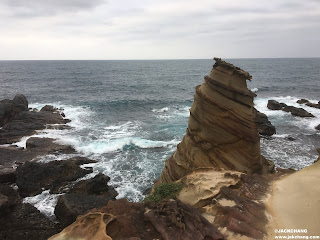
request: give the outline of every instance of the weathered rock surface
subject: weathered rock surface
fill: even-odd
[[[267,174],[263,175],[257,174],[248,175],[233,171],[217,171],[214,169],[198,169],[179,180],[183,183],[183,187],[177,197],[182,202],[190,204],[202,212],[204,217],[225,234],[227,235],[228,239],[238,239],[237,237],[244,235],[253,239],[262,239],[266,237],[267,231],[266,226],[268,222],[265,205],[263,201],[273,180],[277,179],[282,175],[294,171],[284,171],[280,169],[277,174]]]
[[[283,103],[278,102],[274,100],[268,100],[268,102],[267,107],[272,110],[281,110],[286,112],[290,112],[293,116],[306,117],[314,117],[314,115],[308,112],[304,109],[302,108],[298,108],[293,106],[289,106]],[[298,100],[298,103],[300,103],[305,101],[305,99],[301,99],[300,102]]]
[[[55,210],[55,214],[58,219],[64,228],[74,222],[79,215],[82,215],[87,213],[94,208],[100,208],[107,205],[110,200],[115,200],[115,197],[118,195],[114,188],[108,185],[110,178],[100,173],[94,177],[95,178],[80,181],[73,186],[68,192],[67,194],[60,196],[57,204]]]
[[[0,196],[4,196],[8,200],[6,205],[1,207],[0,216],[0,239],[7,240],[21,240],[19,239],[33,240],[35,239],[44,240],[56,233],[62,230],[60,227],[52,222],[39,212],[36,208],[29,204],[23,204],[19,196],[15,190],[10,187],[6,185],[0,184]]]
[[[26,142],[26,150],[28,151],[41,153],[41,155],[43,155],[54,152],[62,152],[66,154],[71,153],[75,153],[75,151],[71,146],[67,145],[62,145],[55,143],[54,144],[55,139],[49,138],[44,138],[30,137]]]
[[[262,113],[255,109],[256,111],[256,119],[255,119],[258,129],[259,134],[262,135],[266,136],[270,136],[276,133],[276,129],[269,120],[267,116],[263,113]]]
[[[317,103],[311,103],[309,100],[305,99],[301,99],[297,101],[297,103],[302,104],[304,104],[310,107],[312,107],[320,109],[320,101]]]
[[[17,94],[13,99],[14,100],[5,99],[0,101],[0,127],[4,126],[5,124],[9,122],[20,113],[23,111],[28,111],[28,102],[25,96],[21,94]]]
[[[287,106],[282,109],[282,110],[286,112],[290,112],[293,116],[306,117],[314,117],[314,115],[308,112],[304,109],[302,108],[298,108],[291,106]]]
[[[160,239],[169,240],[173,239],[178,240],[208,239],[225,239],[223,235],[211,224],[195,209],[177,200],[164,200],[156,205],[149,203],[144,204],[138,203],[131,203],[124,199],[114,201],[110,201],[107,206],[99,210],[94,210],[86,215],[78,217],[77,221],[65,229],[60,233],[50,238],[50,240],[59,240],[75,238],[90,239],[111,239],[115,240],[119,239]]]
[[[58,124],[63,125],[71,121],[63,118],[59,112],[43,111],[37,112],[23,111],[18,114],[9,122],[4,125],[0,131],[0,144],[10,144],[18,141],[24,136],[29,136],[35,133],[36,130],[40,130],[45,129],[47,124]]]
[[[216,169],[235,170],[249,173],[266,172],[268,163],[261,157],[260,148],[260,139],[255,120],[256,118],[256,113],[253,107],[253,99],[256,95],[247,89],[246,79],[252,79],[248,73],[220,59],[215,58],[216,62],[210,74],[205,77],[205,81],[201,86],[197,86],[193,104],[191,108],[187,132],[182,141],[177,147],[176,152],[166,161],[165,166],[158,182],[170,182],[175,181],[199,167],[212,167]]]
[[[287,105],[283,103],[281,103],[275,100],[268,100],[268,102],[267,107],[271,110],[283,110],[281,109],[287,106]]]
[[[82,169],[79,165],[92,162],[91,160],[84,158],[75,158],[67,160],[59,161],[54,161],[46,163],[31,162],[27,162],[17,168],[16,173],[16,182],[19,188],[20,195],[24,197],[36,195],[40,193],[45,189],[49,189],[53,192],[56,192],[56,190],[61,188],[66,185],[70,182],[74,181],[83,176],[87,174],[92,172],[92,169]]]

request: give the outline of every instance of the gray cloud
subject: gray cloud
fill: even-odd
[[[68,12],[73,12],[92,9],[106,2],[105,0],[46,0],[27,0],[29,1],[21,0],[0,0],[0,3],[5,6],[10,10],[10,15],[16,17],[28,17],[49,16],[54,15],[59,13]]]

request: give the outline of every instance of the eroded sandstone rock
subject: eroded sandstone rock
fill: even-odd
[[[212,167],[216,169],[235,170],[248,173],[267,172],[267,162],[261,157],[260,148],[260,138],[255,121],[256,113],[253,107],[253,99],[256,95],[247,88],[246,80],[251,79],[250,74],[220,59],[215,58],[216,62],[211,71],[201,86],[197,86],[193,104],[192,103],[187,131],[182,141],[177,147],[176,152],[166,161],[165,166],[158,182],[170,182],[175,181],[199,167]]]
[[[144,204],[140,203],[131,203],[124,199],[114,201],[110,201],[107,206],[98,210],[94,210],[86,215],[78,217],[76,221],[60,233],[50,238],[50,240],[59,240],[80,238],[83,239],[129,239],[133,240],[144,239],[183,240],[205,239],[216,240],[220,240],[225,239],[218,229],[202,216],[200,212],[193,208],[189,205],[185,204],[178,200],[164,200],[157,204],[149,202]],[[97,237],[98,236],[103,236],[103,238]]]

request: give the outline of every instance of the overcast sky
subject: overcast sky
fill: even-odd
[[[211,58],[215,56],[226,58],[277,57],[320,57],[320,0],[270,0],[266,1],[246,0],[118,0],[0,0],[0,59],[150,59]]]

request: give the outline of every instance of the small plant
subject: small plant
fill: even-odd
[[[154,190],[153,193],[146,197],[144,201],[152,201],[153,203],[157,203],[162,200],[166,198],[168,199],[175,198],[178,191],[179,192],[182,188],[182,183],[162,183],[158,185],[157,185]]]

